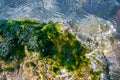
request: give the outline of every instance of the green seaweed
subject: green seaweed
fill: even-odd
[[[14,72],[15,70],[15,68],[14,67],[10,67],[8,68],[4,68],[3,71],[5,71]]]
[[[36,67],[36,64],[32,61],[28,63],[30,64],[29,65],[33,67]]]
[[[28,47],[28,51],[33,52],[37,52],[39,55],[39,59],[48,59],[48,63],[50,58],[51,60],[50,64],[52,64],[53,68],[52,67],[53,72],[58,73],[60,70],[62,66],[63,69],[63,67],[70,71],[78,70],[80,67],[81,66],[88,66],[90,63],[90,61],[85,55],[89,49],[88,48],[87,46],[83,44],[78,40],[76,39],[75,35],[74,35],[67,30],[62,30],[63,26],[58,22],[53,22],[51,21],[47,23],[45,22],[41,22],[34,20],[0,20],[0,57],[2,60],[7,61],[18,60],[18,61],[22,60],[27,56],[25,52],[25,48],[23,47],[27,46]],[[34,62],[30,62],[30,65],[34,67],[36,67],[36,65]],[[98,74],[93,72],[90,74],[94,74],[96,75]],[[55,63],[53,62],[57,63],[57,66],[53,64]]]
[[[54,73],[58,74],[60,71],[59,67],[55,66],[53,66],[53,69],[52,69]]]
[[[98,80],[99,76],[103,71],[93,71],[93,69],[90,70],[90,75],[92,75],[92,80]]]

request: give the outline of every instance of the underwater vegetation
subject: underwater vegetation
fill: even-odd
[[[36,52],[38,56],[37,55],[36,59],[44,62],[45,61],[49,64],[51,68],[49,69],[52,71],[56,74],[59,74],[61,69],[64,68],[69,72],[78,72],[82,74],[82,68],[88,68],[87,73],[92,76],[93,80],[96,80],[100,74],[102,72],[94,72],[90,67],[90,62],[89,58],[87,58],[85,54],[89,51],[89,48],[85,45],[80,42],[76,37],[76,36],[71,33],[66,29],[64,29],[64,27],[61,23],[57,22],[51,22],[53,21],[47,22],[40,22],[36,20],[0,20],[0,60],[5,62],[6,63],[11,63],[14,61],[16,61],[18,65],[23,61],[25,57],[29,57],[34,55]],[[28,65],[34,67],[38,67],[35,61],[31,61]],[[8,67],[3,69],[3,71],[10,70],[10,71],[12,70],[13,71],[15,69],[10,66],[10,68]]]

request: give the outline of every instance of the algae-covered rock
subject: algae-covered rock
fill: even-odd
[[[76,37],[76,36],[71,33],[66,29],[62,25],[61,23],[57,22],[51,22],[53,21],[47,22],[41,22],[34,20],[0,20],[0,56],[1,62],[0,60],[1,66],[1,70],[4,72],[10,72],[13,68],[12,72],[18,71],[18,75],[22,77],[23,78],[16,78],[19,80],[19,79],[26,80],[39,80],[37,79],[41,80],[54,79],[52,80],[61,79],[73,79],[73,80],[77,79],[83,80],[81,79],[88,80],[98,79],[101,72],[94,72],[90,67],[91,62],[89,58],[85,55],[89,50],[89,49],[86,45],[81,43]],[[7,64],[2,65],[4,64],[2,63],[8,63],[12,65],[10,66]],[[11,77],[12,79],[15,77]]]

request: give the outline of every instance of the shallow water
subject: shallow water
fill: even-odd
[[[85,17],[85,15],[91,14],[96,16],[106,18],[108,15],[110,11],[114,6],[118,4],[119,3],[115,0],[98,0],[100,1],[96,0],[49,0],[49,2],[46,0],[11,0],[13,1],[9,0],[0,0],[0,18],[3,19],[7,19],[24,18],[36,18],[41,20],[46,19],[52,19],[59,18],[68,19],[68,18],[73,20],[73,21],[77,19],[80,19]]]

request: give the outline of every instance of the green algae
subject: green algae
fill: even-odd
[[[77,69],[80,73],[82,67],[88,67],[90,64],[90,60],[84,55],[88,52],[89,48],[85,45],[83,44],[78,40],[76,39],[75,35],[74,35],[67,30],[63,30],[64,27],[58,22],[53,22],[51,21],[47,23],[45,22],[41,22],[34,20],[0,20],[0,56],[1,60],[7,61],[11,61],[16,60],[20,63],[27,55],[25,51],[27,49],[29,55],[29,52],[37,52],[39,55],[39,60],[43,60],[43,59],[51,65],[52,65],[52,71],[57,74],[61,71],[59,70],[66,67],[67,71],[77,71]],[[37,65],[33,62],[29,62],[30,66],[37,67]],[[89,73],[96,77],[96,75],[98,76],[99,74],[92,72]],[[8,70],[9,70],[9,68],[5,69]],[[24,47],[27,46],[27,48]],[[30,54],[32,57],[31,53]]]
[[[36,67],[36,64],[32,61],[28,63],[30,64],[29,65],[33,67]]]
[[[103,71],[93,71],[91,68],[90,73],[91,77],[92,75],[92,80],[98,80],[99,76]]]

